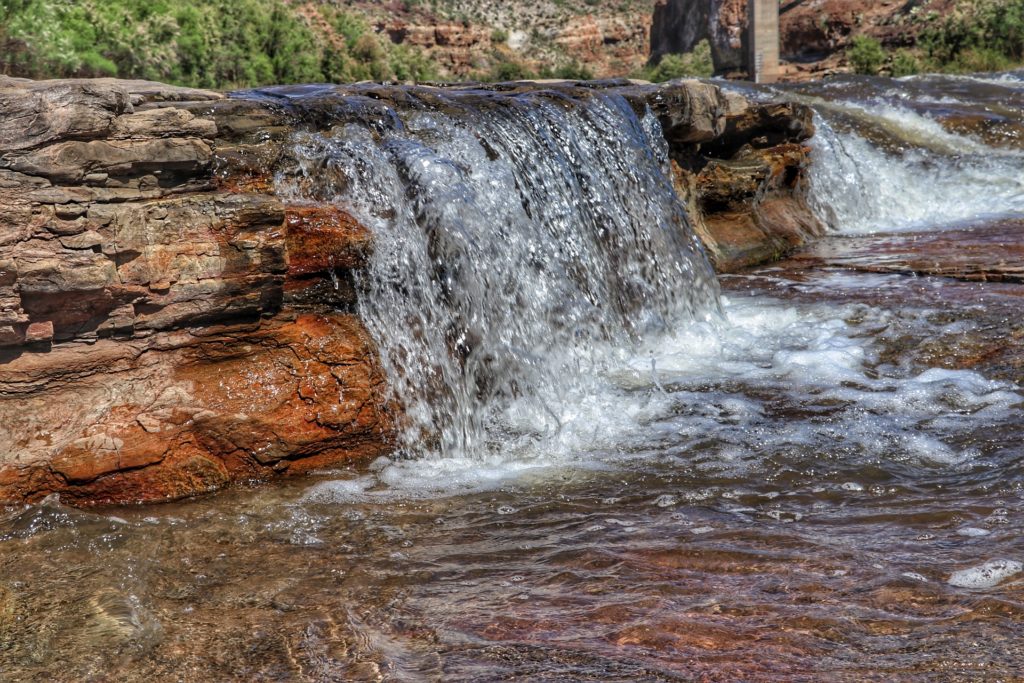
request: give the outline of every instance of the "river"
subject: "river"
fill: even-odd
[[[337,471],[160,506],[81,511],[51,503],[0,510],[0,679],[48,681],[420,681],[615,681],[1018,680],[1024,665],[1024,391],[1020,386],[1024,361],[1024,73],[979,77],[848,78],[743,92],[754,97],[794,98],[817,111],[809,198],[830,234],[790,260],[716,280],[672,191],[659,125],[610,95],[563,108],[524,98],[517,106],[494,111],[454,98],[441,112],[410,107],[395,121],[297,136],[293,171],[276,178],[281,193],[342,204],[374,230],[378,245],[361,282],[360,313],[380,346],[386,371],[406,414],[397,453],[361,469]]]

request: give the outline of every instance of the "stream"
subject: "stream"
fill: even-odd
[[[454,98],[441,110],[412,106],[397,120],[296,136],[291,170],[276,178],[279,193],[344,206],[375,231],[377,247],[361,282],[360,314],[377,341],[391,383],[407,414],[395,455],[371,464],[159,506],[80,511],[56,503],[0,509],[0,679],[15,681],[892,681],[1011,681],[1024,669],[1024,319],[1024,73],[973,77],[840,78],[818,83],[743,90],[752,97],[792,98],[816,108],[810,198],[829,235],[786,261],[716,280],[672,188],[658,122],[608,95],[560,107],[526,95],[516,106],[492,110]]]

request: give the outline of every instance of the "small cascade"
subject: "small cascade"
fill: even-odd
[[[429,454],[474,458],[540,444],[580,417],[576,409],[615,358],[679,322],[715,313],[718,299],[717,280],[672,187],[666,144],[655,115],[640,115],[619,95],[583,89],[514,93],[392,88],[388,100],[347,96],[344,102],[324,98],[337,121],[327,133],[299,133],[293,146],[294,170],[278,177],[279,191],[307,200],[335,203],[351,212],[375,233],[375,248],[369,268],[361,276],[360,314],[377,341],[394,395],[403,404],[406,420],[400,443],[407,457]]]
[[[933,76],[910,79],[900,85],[888,79],[856,79],[793,87],[786,94],[815,107],[817,133],[812,140],[811,203],[817,214],[837,232],[853,234],[880,233],[950,227],[1024,214],[1024,120],[1019,111],[1001,110],[998,104],[1024,98],[1024,81],[1008,77],[981,79]]]

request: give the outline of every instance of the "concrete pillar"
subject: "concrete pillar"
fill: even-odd
[[[772,83],[778,79],[780,70],[779,59],[779,0],[748,0],[748,36],[749,52],[748,61],[751,80],[757,83]]]

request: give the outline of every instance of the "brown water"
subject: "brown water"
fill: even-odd
[[[729,443],[730,435],[709,433],[699,447],[678,453],[666,442],[657,455],[640,451],[605,472],[553,467],[482,493],[319,502],[307,497],[315,482],[357,477],[338,473],[254,490],[239,490],[181,504],[90,513],[50,506],[6,510],[0,523],[0,669],[5,680],[276,680],[821,680],[1020,680],[1024,643],[1024,582],[1019,574],[994,587],[971,589],[949,585],[951,573],[997,558],[1023,559],[1024,472],[1019,405],[1001,419],[977,420],[948,440],[975,455],[958,465],[925,465],[906,458],[860,460],[839,440],[778,448],[771,432],[787,420],[806,421],[810,410],[830,419],[812,397],[761,396],[771,413],[746,435],[758,444],[758,461],[729,472],[705,466]],[[1022,287],[846,273],[840,288],[828,273],[771,269],[757,275],[725,280],[727,294],[793,305],[864,305],[891,313],[887,326],[869,331],[883,353],[909,366],[969,367],[992,377],[1019,377]],[[765,388],[739,380],[732,393],[757,397]],[[943,333],[950,319],[970,322],[968,332]]]
[[[971,112],[1011,130],[1020,105],[1006,99],[1007,86],[986,82],[910,82],[913,114],[878,99],[898,86],[868,81],[822,91],[873,107],[866,119],[843,109],[824,130],[829,149],[869,150],[852,176],[905,184],[906,206],[895,194],[876,206],[856,198],[865,187],[837,172],[818,178],[817,201],[835,204],[836,234],[789,262],[722,280],[724,319],[682,323],[638,348],[610,354],[592,376],[583,371],[551,412],[559,427],[476,455],[381,461],[364,470],[335,472],[168,505],[83,512],[53,504],[0,510],[0,681],[1024,681],[1024,572],[1014,573],[1024,559],[1024,395],[1019,388],[1024,360],[1022,224],[1009,136],[1002,153],[949,152],[948,146],[984,144],[962,111],[972,96]],[[891,150],[927,136],[931,120],[949,128],[945,151],[924,145],[903,156]],[[902,120],[900,142],[879,143]],[[982,197],[984,173],[994,174],[990,199]],[[960,200],[947,193],[958,184],[968,190]]]

